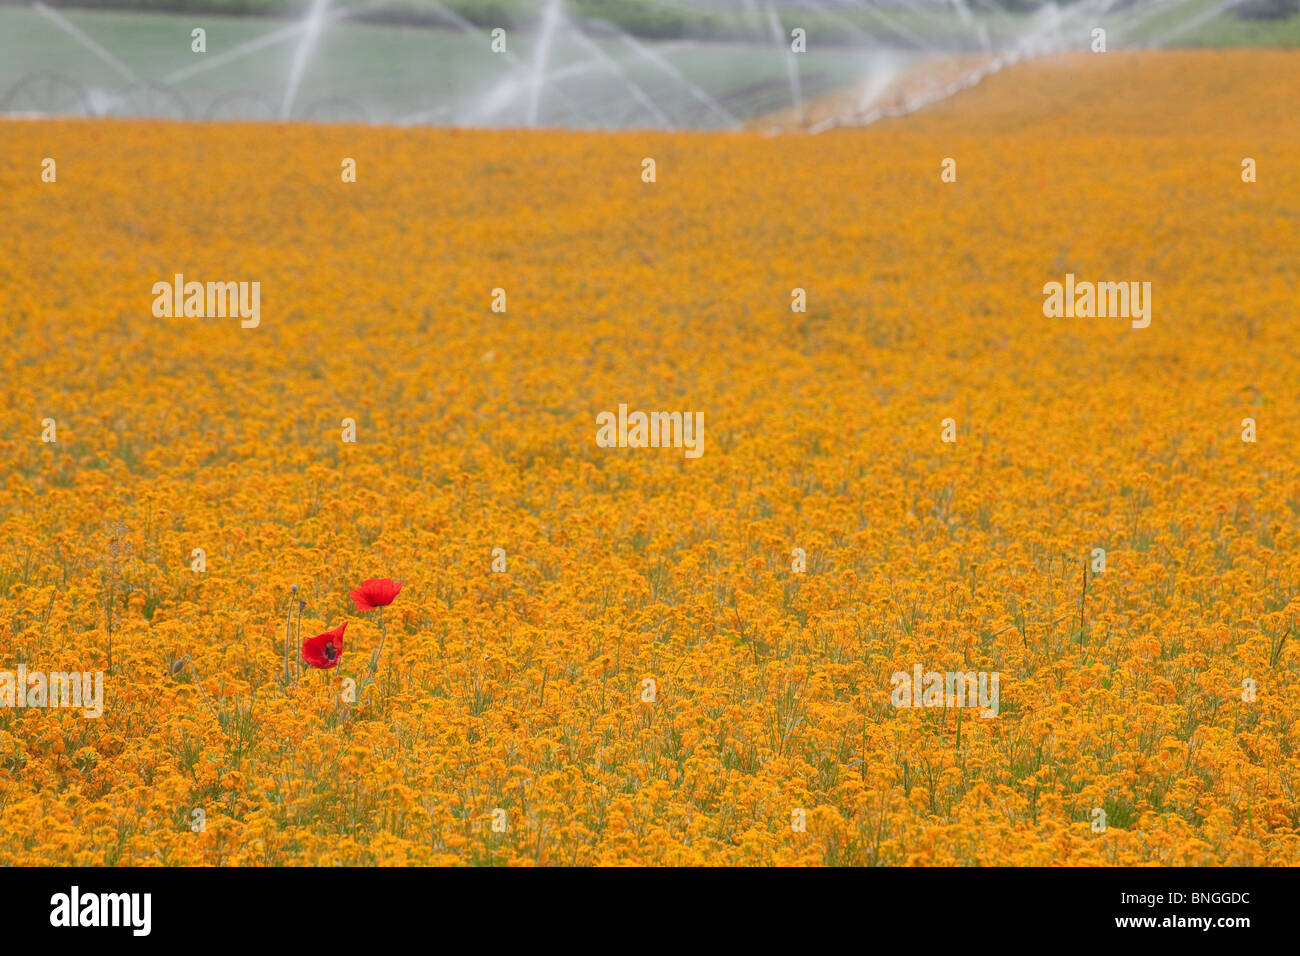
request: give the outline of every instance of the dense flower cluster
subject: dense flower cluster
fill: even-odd
[[[1293,863],[1300,848],[1300,664],[1294,631],[1300,606],[1300,325],[1297,321],[1300,126],[1300,73],[1294,53],[1121,55],[1021,66],[915,117],[818,136],[534,133],[90,122],[5,123],[0,154],[0,669],[106,671],[104,713],[0,708],[0,863],[129,864],[742,864]],[[1068,273],[1152,282],[1153,323],[1043,317],[1041,286]],[[261,282],[261,325],[225,318],[155,318],[149,290],[176,274]],[[594,415],[619,405],[704,412],[706,451],[597,447]],[[890,675],[915,667],[1000,673],[1000,712],[892,705]],[[40,182],[40,157],[57,159],[58,183]],[[1258,161],[1259,182],[1241,182],[1241,157]],[[957,183],[939,181],[942,158],[957,160]],[[343,158],[357,159],[358,182],[339,181]],[[1104,573],[1084,570],[1095,547],[1107,552]],[[641,181],[642,158],[657,160],[657,182]],[[806,290],[807,313],[790,311],[793,288]],[[1258,442],[1241,441],[1243,419],[1257,421]],[[377,567],[404,583],[366,583]]]

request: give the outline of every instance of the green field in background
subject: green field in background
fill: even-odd
[[[294,54],[301,39],[300,20],[276,17],[57,8],[70,24],[102,50],[97,53],[31,6],[0,5],[0,110],[48,112],[50,102],[75,95],[89,103],[85,112],[201,118],[271,118],[280,112]],[[740,120],[792,105],[788,55],[772,42],[698,39],[631,41],[584,20],[585,44],[560,31],[551,55],[542,125],[613,127],[659,125],[710,127],[733,125],[702,100],[710,97]],[[514,62],[490,52],[486,26],[426,27],[341,19],[324,28],[288,114],[289,118],[394,122],[475,122],[475,107],[533,58],[535,35],[530,28],[509,28],[508,43]],[[948,40],[969,52],[981,49],[972,30],[982,24],[996,47],[1031,28],[1028,15],[983,12],[969,26],[919,9],[863,10],[815,22],[813,11],[784,9],[782,29],[801,24],[809,31],[809,53],[794,58],[800,93],[806,100],[857,83],[883,61],[900,62],[942,49]],[[1241,20],[1226,14],[1195,22],[1216,6],[1215,0],[1191,0],[1178,6],[1104,18],[1111,50],[1137,46],[1292,45],[1300,44],[1300,16],[1279,20]],[[515,0],[461,0],[453,5],[483,21],[497,7],[508,17]],[[667,74],[634,51],[635,42],[652,48],[696,87]],[[621,3],[566,1],[566,17],[597,8],[612,16],[625,8]],[[518,94],[507,108],[484,120],[483,125],[522,125]],[[190,51],[190,31],[197,25],[207,30],[207,54]],[[1087,48],[1088,29],[1074,22],[1081,50]],[[232,51],[254,43],[252,55],[230,56]],[[402,0],[410,8],[432,9],[422,0]],[[815,25],[839,42],[821,43]],[[45,90],[30,85],[32,75],[42,74]],[[710,15],[739,17],[744,11],[720,10]]]

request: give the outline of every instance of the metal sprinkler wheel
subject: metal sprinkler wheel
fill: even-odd
[[[332,96],[315,101],[306,107],[299,118],[307,121],[327,123],[349,123],[366,124],[370,123],[369,112],[360,104],[343,96]]]
[[[22,115],[43,116],[90,116],[90,111],[85,90],[73,81],[61,75],[45,71],[39,71],[25,76],[9,89],[0,105],[0,112]]]
[[[112,116],[162,118],[185,120],[191,118],[190,106],[178,92],[162,85],[150,83],[134,84],[119,93],[113,95],[107,113]]]
[[[204,115],[204,119],[220,121],[273,121],[277,119],[277,106],[263,95],[249,91],[234,91],[217,97],[210,103]]]

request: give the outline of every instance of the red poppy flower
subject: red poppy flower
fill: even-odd
[[[385,578],[368,580],[350,594],[359,612],[366,612],[375,608],[390,605],[404,585]]]
[[[302,647],[302,658],[312,667],[324,669],[336,667],[343,651],[343,634],[348,622],[344,622],[338,628],[304,640]]]

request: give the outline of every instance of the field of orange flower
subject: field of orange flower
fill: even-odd
[[[488,132],[132,122],[10,122],[0,143],[0,670],[105,672],[102,718],[69,708],[0,706],[0,864],[1293,864],[1300,849],[1300,524],[1300,259],[1300,81],[1300,54],[1268,51],[1116,54],[1024,64],[917,115],[823,135]],[[1152,282],[1152,321],[1044,317],[1042,287],[1064,275]],[[620,406],[704,412],[704,453],[597,445],[596,415]],[[262,319],[155,317],[151,287],[177,273],[203,281],[259,281]],[[915,668],[1000,674],[1000,711],[894,706],[890,676]],[[380,611],[348,597],[368,578],[404,585]],[[323,640],[283,663],[290,646],[337,629],[342,651]],[[1242,182],[1242,158],[1257,161],[1258,182]],[[940,181],[943,158],[956,159],[957,182]]]

